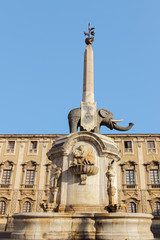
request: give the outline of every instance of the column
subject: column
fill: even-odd
[[[93,64],[93,52],[92,48],[90,44],[88,44],[85,51],[84,56],[84,66],[83,83],[83,96],[82,100],[83,102],[87,102],[94,103],[94,81]]]

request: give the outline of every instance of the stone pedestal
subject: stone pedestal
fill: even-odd
[[[57,182],[57,186],[58,190],[56,202],[58,206],[58,211],[67,211],[90,212],[99,212],[103,211],[108,204],[109,200],[107,191],[108,181],[107,173],[108,167],[113,162],[117,162],[120,158],[119,152],[117,146],[112,139],[102,135],[84,131],[68,135],[64,137],[57,140],[51,149],[48,153],[48,157],[52,162],[55,167],[61,169],[61,174]],[[116,187],[115,197],[117,193],[116,182],[115,183],[115,189]]]
[[[152,215],[144,214],[126,214],[121,212],[109,213],[108,210],[115,211],[122,208],[122,204],[118,204],[116,171],[117,161],[121,158],[116,144],[112,139],[102,135],[84,131],[64,136],[56,141],[48,153],[48,157],[52,162],[52,169],[50,187],[50,197],[47,203],[42,203],[41,205],[46,213],[37,213],[15,214],[14,219],[15,228],[11,239],[28,240],[34,239],[39,240],[47,239],[45,240],[85,240],[123,240],[128,238],[131,240],[152,240],[153,238],[150,228]]]

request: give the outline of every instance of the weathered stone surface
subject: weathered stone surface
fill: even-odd
[[[84,55],[84,67],[83,84],[83,96],[82,101],[85,102],[94,103],[94,80],[93,63],[93,51],[91,45],[87,45]]]
[[[88,176],[96,175],[98,172],[98,167],[91,165],[77,165],[75,166],[71,166],[70,169],[71,172],[76,175],[86,174]]]
[[[154,239],[152,234],[150,230],[152,215],[148,214],[128,213],[115,213],[105,214],[101,213],[99,214],[95,214],[96,222],[96,238],[97,240],[101,239],[106,240],[119,240],[123,239],[138,240],[149,240]]]
[[[144,214],[127,214],[122,212],[108,213],[106,208],[110,205],[110,209],[121,210],[118,203],[117,182],[117,161],[119,161],[121,155],[115,142],[110,138],[102,135],[89,132],[79,132],[61,138],[56,141],[48,153],[48,156],[54,166],[51,176],[50,199],[46,206],[46,213],[14,214],[15,229],[11,237],[22,240],[41,240],[45,239],[50,240],[57,239],[66,240],[75,239],[80,240],[85,239],[92,240],[119,240],[128,238],[131,240],[152,240],[153,238],[150,228],[152,215]]]
[[[63,138],[57,140],[50,151],[48,152],[48,156],[54,165],[61,168],[62,170],[61,176],[59,180],[59,197],[56,201],[58,207],[62,205],[67,209],[78,209],[79,207],[79,212],[87,211],[92,212],[96,209],[105,208],[109,201],[107,193],[107,177],[106,175],[108,167],[112,161],[117,162],[120,158],[120,154],[118,150],[117,146],[112,139],[102,135],[84,131],[82,132],[71,134]],[[88,206],[94,206],[93,210]],[[116,190],[115,197],[117,197],[117,188]],[[59,165],[61,162],[61,166]]]
[[[79,214],[81,213],[70,214],[68,213],[30,213],[26,214],[14,214],[15,222],[15,229],[12,234],[12,238],[23,240],[28,240],[35,239],[39,240],[46,239],[59,239],[64,240],[77,239],[81,240],[85,239],[108,240],[118,240],[130,238],[128,239],[133,240],[152,240],[153,236],[150,231],[150,227],[152,215],[148,214],[137,214],[115,213]]]
[[[93,130],[97,125],[97,112],[96,103],[81,102],[81,117],[80,126],[83,127],[84,130],[89,131]]]

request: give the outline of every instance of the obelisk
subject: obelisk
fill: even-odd
[[[88,44],[85,50],[84,57],[84,65],[83,82],[83,96],[82,101],[84,102],[88,102],[93,103],[94,101],[94,78],[93,61],[93,52],[91,44]]]
[[[84,64],[83,83],[83,95],[81,105],[81,126],[82,126],[84,130],[90,131],[94,129],[95,128],[97,124],[96,103],[94,100],[94,76],[93,57],[93,53],[92,46],[91,46],[94,40],[94,37],[91,37],[91,35],[94,36],[94,28],[90,28],[90,24],[88,24],[88,33],[84,32],[84,34],[88,36],[85,40],[85,42],[87,45],[84,55]]]

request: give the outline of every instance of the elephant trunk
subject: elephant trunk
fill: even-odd
[[[129,126],[128,127],[124,127],[117,125],[119,124],[113,123],[113,128],[120,131],[126,131],[130,130],[133,126],[134,124],[133,123],[129,123]]]

